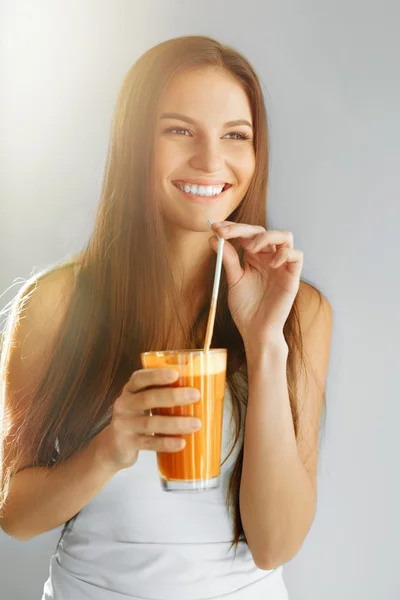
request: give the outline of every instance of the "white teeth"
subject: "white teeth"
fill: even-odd
[[[193,184],[186,184],[188,183],[182,184],[178,183],[177,186],[182,190],[188,193],[195,195],[203,196],[207,196],[207,197],[216,195],[221,193],[224,188],[224,184],[216,186],[205,186]]]

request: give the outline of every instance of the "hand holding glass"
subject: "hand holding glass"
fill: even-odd
[[[157,458],[162,487],[167,491],[196,491],[219,487],[223,410],[225,389],[227,349],[212,349],[207,352],[203,350],[192,350],[149,352],[141,354],[143,366],[147,369],[162,369],[169,368],[179,372],[179,378],[170,387],[175,388],[194,388],[200,391],[200,400],[196,402],[168,405],[151,409],[152,418],[156,419],[155,414],[171,417],[195,417],[201,419],[202,427],[194,432],[186,432],[181,436],[186,442],[184,449],[176,452],[157,451]]]

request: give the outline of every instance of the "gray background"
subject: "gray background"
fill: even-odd
[[[250,58],[263,81],[271,130],[271,172],[268,206],[272,227],[294,231],[295,246],[305,251],[304,277],[315,283],[330,300],[334,310],[334,331],[327,394],[327,418],[321,451],[317,517],[300,553],[283,569],[291,600],[394,600],[400,598],[400,586],[396,572],[398,551],[400,491],[398,483],[398,359],[400,278],[398,271],[400,253],[399,230],[400,83],[398,70],[400,10],[399,2],[350,0],[298,0],[209,2],[167,1],[150,2],[85,0],[9,1],[1,3],[1,115],[0,156],[1,171],[0,268],[1,307],[12,298],[21,280],[37,270],[78,251],[90,233],[100,190],[114,100],[125,72],[143,51],[166,38],[193,33],[208,34],[237,47]],[[0,533],[1,599],[24,600],[39,598],[60,529],[21,543]]]

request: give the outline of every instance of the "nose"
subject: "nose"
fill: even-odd
[[[194,153],[189,162],[191,166],[195,169],[201,170],[208,173],[215,173],[221,170],[223,165],[223,158],[221,154],[221,149],[219,145],[219,140],[204,139],[196,144],[196,148]]]

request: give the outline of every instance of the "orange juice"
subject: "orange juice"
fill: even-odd
[[[223,349],[212,349],[205,353],[201,350],[156,352],[142,353],[142,361],[144,368],[172,368],[180,373],[179,379],[170,387],[194,387],[200,391],[201,397],[199,401],[188,405],[153,409],[152,414],[175,416],[191,416],[202,420],[202,428],[194,433],[179,435],[187,441],[184,449],[176,452],[157,452],[157,460],[162,486],[166,490],[182,491],[211,489],[219,486],[223,413],[225,389],[227,351]]]

